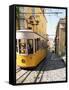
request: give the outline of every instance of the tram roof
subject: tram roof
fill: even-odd
[[[26,29],[22,30],[18,30],[15,32],[32,32],[34,31],[29,29]]]
[[[36,33],[34,32],[32,31],[34,30],[30,30],[29,29],[25,30],[17,30],[16,33],[16,39],[33,39],[40,38],[44,38],[42,37]]]
[[[16,39],[33,39],[38,38],[40,37],[31,30],[19,30],[17,31],[16,32]]]

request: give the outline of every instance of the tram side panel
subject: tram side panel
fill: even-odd
[[[24,55],[19,53],[18,52],[16,56],[17,58],[17,65],[21,67],[27,68],[28,67],[35,67],[46,57],[47,53],[45,42],[45,40],[43,38],[39,37],[40,38],[32,39],[36,42],[32,44],[33,52],[32,53],[28,53]],[[28,46],[28,41],[27,39],[26,46],[27,46]],[[27,47],[26,48],[27,52],[28,51]],[[25,47],[24,49],[22,49],[24,52]],[[21,48],[19,47],[19,51]],[[25,39],[24,41],[26,41]],[[19,46],[21,45],[17,45]],[[23,43],[22,44],[23,46]]]
[[[45,46],[44,48],[44,44],[43,40],[44,42],[43,38],[42,41],[40,38],[40,42],[38,47],[40,48],[35,52],[35,54],[33,56],[33,60],[36,62],[34,63],[36,67],[46,56],[46,52],[47,53]]]

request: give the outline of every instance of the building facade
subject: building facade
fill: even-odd
[[[47,23],[46,17],[44,15],[44,9],[43,8],[29,7],[16,7],[16,30],[23,30],[24,29],[33,30],[33,32],[35,32],[41,35],[46,37],[46,33]]]
[[[58,23],[56,32],[55,43],[55,52],[59,55],[64,55],[66,51],[65,52],[66,48],[66,19],[65,18],[61,18]]]

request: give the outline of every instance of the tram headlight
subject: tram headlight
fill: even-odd
[[[25,63],[25,60],[24,59],[20,60],[23,62],[21,63]]]

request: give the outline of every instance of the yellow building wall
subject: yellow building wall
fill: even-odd
[[[37,21],[38,19],[39,23],[37,26],[37,29],[35,31],[41,35],[43,35],[43,37],[46,32],[47,24],[47,22],[44,15],[43,14],[42,10],[39,8],[35,8],[35,17]]]
[[[34,14],[35,19],[33,19],[34,23],[35,24],[37,19],[39,21],[38,25],[30,25],[32,24],[28,23],[30,15],[31,17],[32,15],[32,8],[34,7],[24,7],[24,9],[25,15],[24,13],[25,20],[24,24],[26,29],[28,29],[28,27],[31,27],[33,31],[43,36],[44,36],[45,33],[46,35],[47,24],[46,17],[44,16],[42,11],[41,8],[35,8],[35,16]],[[16,20],[16,29],[18,29],[18,22]]]

